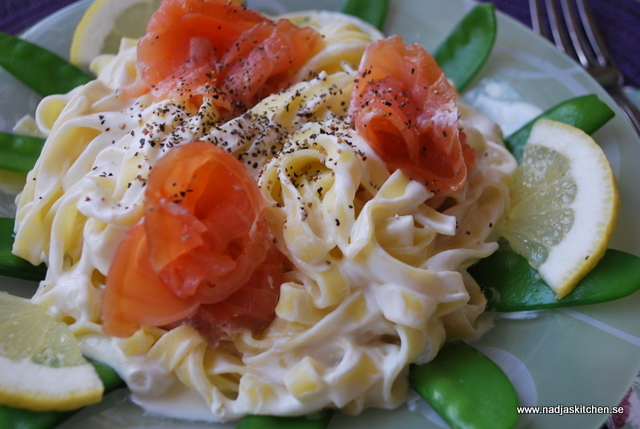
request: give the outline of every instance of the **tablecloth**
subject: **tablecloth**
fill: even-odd
[[[597,18],[600,30],[617,64],[623,72],[626,84],[634,88],[640,88],[640,0],[589,0],[590,7]],[[19,33],[48,15],[74,2],[76,0],[0,0],[0,31],[15,34]],[[640,390],[640,375],[621,401],[626,413],[610,417],[603,427],[608,429],[631,428],[640,428],[640,398],[637,394]],[[497,9],[509,15],[524,24],[530,27],[531,23],[528,0],[492,0]]]

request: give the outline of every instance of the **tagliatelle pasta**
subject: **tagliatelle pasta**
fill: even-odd
[[[223,122],[218,108],[205,97],[197,109],[182,99],[154,100],[149,94],[132,99],[119,96],[117,89],[135,81],[135,44],[124,41],[119,55],[99,58],[92,64],[98,79],[67,94],[46,97],[37,109],[36,122],[48,141],[18,200],[15,253],[35,264],[45,262],[49,269],[34,298],[68,323],[88,356],[107,362],[122,375],[139,403],[157,412],[180,414],[177,407],[166,406],[167,398],[199,398],[200,411],[191,417],[224,421],[250,414],[299,415],[333,407],[355,415],[367,407],[396,407],[406,399],[408,364],[432,359],[446,340],[476,338],[490,326],[481,316],[487,300],[465,268],[497,249],[495,232],[509,204],[508,184],[517,164],[502,144],[497,126],[459,102],[461,128],[478,157],[463,187],[442,197],[399,170],[391,173],[354,127],[348,112],[359,60],[370,41],[383,36],[352,18],[335,21],[337,14],[311,13],[292,16],[294,23],[315,26],[324,36],[323,46],[298,72],[295,85],[267,97],[242,115]],[[257,182],[267,206],[266,216],[278,250],[290,261],[272,322],[256,336],[249,332],[223,339],[214,348],[189,323],[173,328],[143,326],[130,339],[105,336],[101,326],[101,297],[118,242],[143,218],[145,185],[156,162],[174,147],[196,140],[222,146],[242,162]]]

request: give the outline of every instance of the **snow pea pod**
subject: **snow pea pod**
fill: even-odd
[[[262,416],[252,415],[244,417],[235,428],[238,429],[326,429],[334,413],[334,410],[323,410],[316,416],[283,417],[271,416]]]
[[[560,103],[544,112],[505,139],[505,144],[520,164],[523,151],[533,126],[538,119],[543,118],[550,119],[566,123],[582,130],[588,134],[592,134],[596,131],[614,116],[614,111],[594,94],[590,94],[573,98]]]
[[[21,409],[0,405],[0,428],[27,429],[48,429],[53,428],[69,418],[78,411],[77,410],[58,412],[57,411],[43,412]],[[104,363],[88,360],[95,368],[104,385],[104,394],[107,394],[119,388],[124,387],[124,383],[115,371]]]
[[[342,5],[340,11],[343,13],[355,16],[371,24],[380,30],[382,30],[386,19],[389,0],[346,0]]]
[[[6,428],[27,429],[48,429],[53,428],[71,417],[77,411],[53,412],[43,412],[14,408],[0,404],[0,427]]]
[[[47,267],[43,264],[36,266],[13,254],[11,250],[13,247],[13,230],[14,220],[9,218],[0,218],[0,275],[28,280],[34,280],[38,281],[43,279],[47,271]]]
[[[8,218],[0,218],[0,275],[11,277],[38,281],[44,279],[46,272],[46,266],[42,264],[38,266],[33,265],[27,261],[13,254],[12,250],[14,239],[13,233],[14,219]]]
[[[410,366],[410,386],[425,399],[434,409],[452,428],[479,429],[485,428],[490,429],[512,428],[518,421],[517,407],[519,403],[515,389],[506,375],[496,364],[478,350],[463,342],[452,342],[444,345],[435,358],[429,363]]]
[[[454,82],[456,88],[460,93],[464,90],[486,62],[493,49],[497,32],[497,22],[494,5],[490,3],[480,3],[468,12],[442,43],[438,46],[433,55],[447,77]]]
[[[634,255],[609,248],[595,267],[585,275],[571,293],[559,300],[545,282],[541,280],[536,270],[532,268],[524,257],[510,250],[499,251],[469,268],[469,272],[484,290],[488,298],[488,310],[502,312],[535,310],[592,304],[615,300],[629,295],[640,289],[640,258]]]
[[[19,135],[8,133],[0,132],[0,169],[25,174],[31,170],[40,154],[45,141],[45,139],[37,137]]]
[[[510,250],[497,252],[489,258],[485,258],[468,271],[483,286],[490,297],[489,308],[495,311],[518,311],[597,303],[615,299],[625,296],[640,288],[636,272],[638,268],[635,256],[609,249],[596,268],[583,279],[571,294],[559,301],[555,297],[555,293],[540,279],[536,270],[530,267],[526,259]],[[505,144],[519,162],[533,126],[538,119],[545,118],[560,121],[578,128],[589,134],[593,133],[614,116],[614,112],[594,94],[569,99],[547,110],[505,139]]]
[[[30,42],[6,33],[0,33],[0,66],[41,96],[66,93],[78,86],[85,84],[94,78],[56,54]]]

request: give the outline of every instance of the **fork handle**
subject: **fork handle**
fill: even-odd
[[[618,89],[610,92],[611,97],[614,99],[621,109],[634,128],[639,137],[640,135],[640,111],[635,105],[624,93],[622,89]]]

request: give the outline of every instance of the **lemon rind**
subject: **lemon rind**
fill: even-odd
[[[27,359],[16,361],[0,356],[0,403],[8,406],[36,411],[64,411],[77,409],[84,406],[100,402],[103,396],[104,386],[93,366],[90,363],[74,366],[56,368],[37,364]]]
[[[572,174],[575,178],[576,169],[589,174],[581,174],[577,181],[582,190],[578,192],[576,198],[569,207],[574,209],[574,223],[572,228],[558,245],[551,248],[546,261],[539,266],[538,271],[543,280],[553,289],[558,300],[567,295],[581,278],[594,267],[604,254],[615,228],[619,206],[619,200],[616,180],[605,154],[601,148],[589,135],[578,129],[556,121],[540,119],[533,128],[527,145],[536,145],[549,148],[570,159],[572,164]],[[576,144],[578,140],[585,144]],[[598,210],[589,210],[597,206]]]
[[[76,27],[72,40],[70,50],[70,62],[77,66],[84,67],[88,67],[92,60],[102,53],[104,41],[113,29],[114,25],[118,18],[130,8],[137,4],[144,3],[151,4],[157,0],[122,0],[118,1],[110,0],[96,0],[87,10]]]

